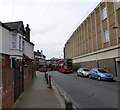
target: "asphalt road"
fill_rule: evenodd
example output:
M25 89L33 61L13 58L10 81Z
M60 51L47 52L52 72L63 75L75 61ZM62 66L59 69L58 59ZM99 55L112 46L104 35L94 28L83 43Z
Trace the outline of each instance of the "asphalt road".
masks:
M52 71L48 73L51 74L52 78L57 85L61 90L65 92L66 96L67 95L77 108L118 108L118 82L104 81L99 81L95 79L91 79L82 77L78 77L75 73L70 74L66 74L60 73L56 71Z

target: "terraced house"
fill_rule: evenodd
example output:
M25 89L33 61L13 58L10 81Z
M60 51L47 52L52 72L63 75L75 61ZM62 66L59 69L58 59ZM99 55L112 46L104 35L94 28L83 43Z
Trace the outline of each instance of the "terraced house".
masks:
M79 26L73 33L66 43L64 49L64 57L67 58L73 58L74 69L76 70L77 69L80 67L92 68L97 67L102 67L106 66L107 70L111 72L115 77L120 76L120 53L119 55L120 49L120 1L116 2L107 2L103 1L98 4L98 5L88 16Z
M11 108L14 104L14 103L19 97L24 90L28 85L35 75L34 64L34 45L30 40L30 29L28 23L25 29L24 26L23 21L16 21L14 22L10 22L4 23L0 22L0 107L2 107L2 109Z

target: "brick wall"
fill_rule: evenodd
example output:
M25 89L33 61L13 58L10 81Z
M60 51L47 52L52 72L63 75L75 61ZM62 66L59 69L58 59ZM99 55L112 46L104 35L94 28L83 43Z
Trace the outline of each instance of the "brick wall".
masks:
M33 66L35 64L31 61L27 61L26 64L26 65Z
M34 68L29 66L25 66L23 67L24 73L24 89L27 88L30 82L34 76L34 72L35 73L33 69Z
M10 60L9 55L4 54L0 54L0 65L2 65L2 67L10 67Z
M2 108L11 108L14 103L14 69L8 68L2 68L2 88L3 86L2 91Z

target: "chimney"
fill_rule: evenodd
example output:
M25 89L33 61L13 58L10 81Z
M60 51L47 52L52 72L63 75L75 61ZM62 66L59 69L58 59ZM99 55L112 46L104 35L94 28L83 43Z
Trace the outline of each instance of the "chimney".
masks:
M30 40L30 30L29 25L28 23L25 29L25 37L29 42Z
M38 49L37 52L38 53L40 53Z

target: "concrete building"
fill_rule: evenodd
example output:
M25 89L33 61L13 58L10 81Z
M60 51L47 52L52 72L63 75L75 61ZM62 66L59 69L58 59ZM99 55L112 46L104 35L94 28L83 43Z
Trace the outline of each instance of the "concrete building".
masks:
M107 70L111 72L115 77L120 76L120 53L119 55L120 49L120 28L119 30L120 24L120 1L116 2L107 2L103 1L98 4L98 5L88 16L79 26L73 33L68 40L65 45L64 50L64 57L67 58L71 58L73 59L74 69L76 70L80 67L92 68L97 67L102 67L106 66Z

